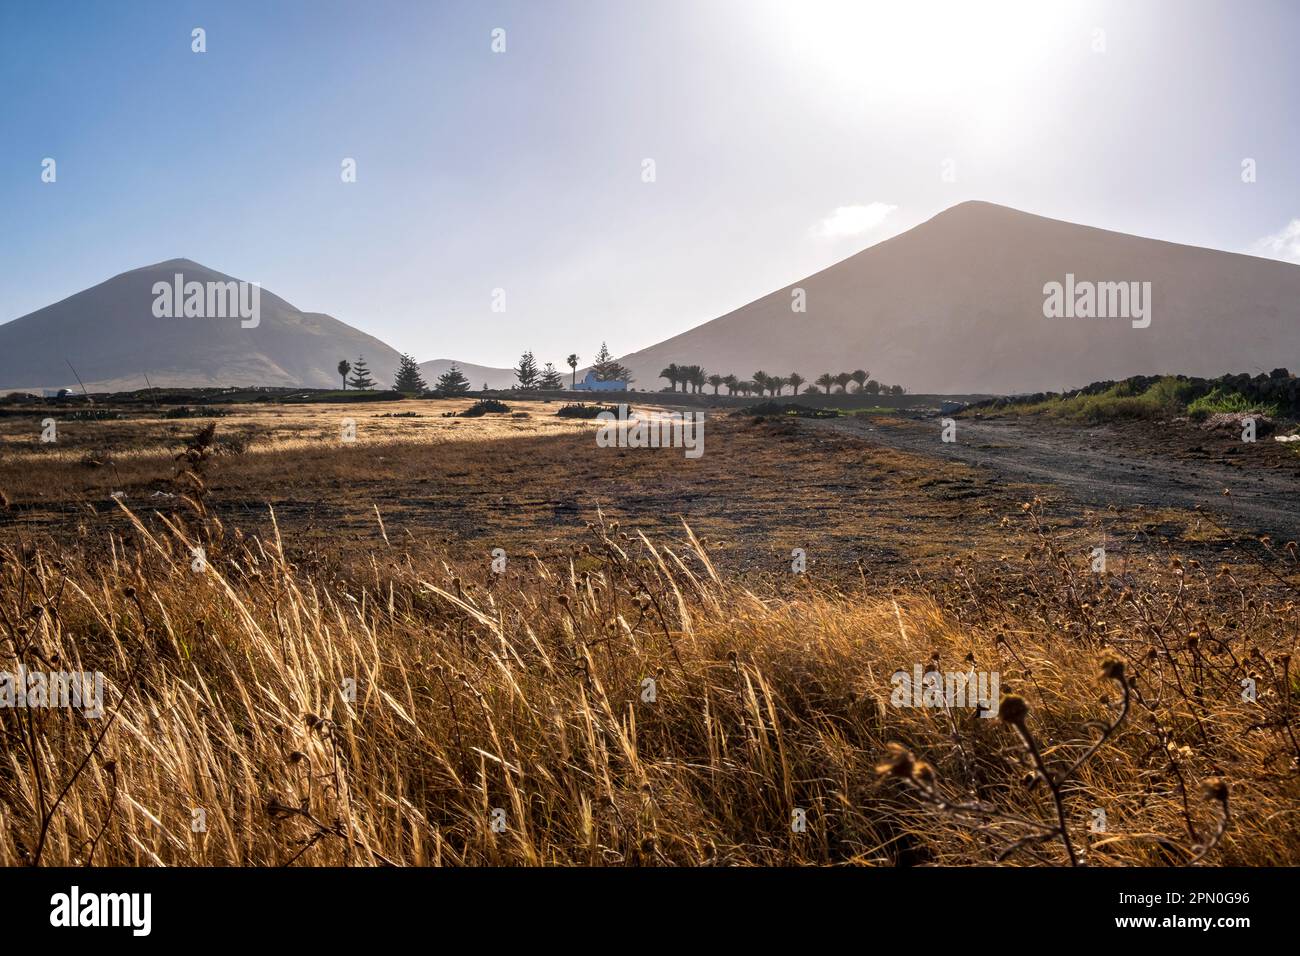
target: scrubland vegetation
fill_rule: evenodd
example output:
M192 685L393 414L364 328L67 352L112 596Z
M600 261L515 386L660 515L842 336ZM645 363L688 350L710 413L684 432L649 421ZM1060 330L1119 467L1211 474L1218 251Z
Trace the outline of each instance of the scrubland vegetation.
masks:
M1117 382L1098 383L1087 388L1061 394L1044 394L977 403L977 408L1047 414L1054 417L1088 423L1127 419L1164 419L1184 415L1198 422L1213 414L1254 414L1272 418L1300 412L1300 388L1286 370L1278 370L1270 376L1228 376L1215 380L1196 379L1183 376L1137 377Z
M762 563L762 552L735 512L700 512L708 543L692 521L660 521L648 533L593 509L548 548L513 548L498 572L483 549L417 533L367 499L397 475L440 464L439 482L513 472L520 451L490 420L460 423L494 437L464 446L386 441L365 447L382 480L355 481L359 458L285 445L225 455L216 421L191 436L161 482L173 497L151 508L132 495L61 529L6 524L0 546L0 671L102 671L108 687L102 719L66 709L0 709L0 865L966 865L1296 865L1298 787L1296 546L1241 539L1196 516L1197 540L1162 544L1151 521L1109 518L1116 541L1109 569L1098 574L1073 519L1041 500L1019 504L960 469L875 448L867 457L849 439L791 432L795 422L721 423L697 479L678 458L614 456L624 479L687 499L730 481L746 484L754 523L780 556L815 541L807 573L738 575L715 560L717 552ZM279 482L329 488L331 467L348 476L347 500L376 533L338 528L326 548L264 505L256 523L216 500ZM574 431L548 433L546 468L484 490L493 502L507 494L535 542L560 526L534 499L571 482L590 438ZM890 677L914 669L1000 674L999 717L972 706L899 706ZM871 542L913 550L902 573L827 563L837 529L873 521ZM436 415L381 426L428 436L454 422ZM66 460L52 473L65 490L102 471ZM13 508L40 507L42 488L22 484ZM157 471L158 459L139 455L129 467ZM1227 563L1203 559L1212 540Z
M1297 784L1295 602L1228 570L1153 561L1120 577L1096 575L1038 534L1025 567L995 585L954 566L954 594L806 587L778 599L723 580L688 529L661 543L599 523L568 562L517 561L502 577L441 552L387 549L308 567L287 560L281 539L251 540L205 516L197 498L193 518L155 534L140 522L103 563L5 546L0 575L6 665L105 671L110 686L104 719L38 709L0 713L8 757L0 777L0 863L12 865L801 864L1041 863L1046 864L1294 864ZM889 675L917 662L943 671L1000 670L1002 719L986 719L975 710L892 706ZM1265 578L1294 574L1295 550L1263 553ZM1093 808L1106 810L1107 831L1090 833ZM211 563L198 574L190 555L202 543ZM804 810L806 830L791 829L794 811ZM1259 689L1253 702L1242 698L1246 679Z

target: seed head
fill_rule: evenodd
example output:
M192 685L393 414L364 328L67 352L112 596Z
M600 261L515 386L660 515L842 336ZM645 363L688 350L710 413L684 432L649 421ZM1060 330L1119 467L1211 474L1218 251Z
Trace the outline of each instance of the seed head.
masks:
M887 745L885 758L875 767L877 774L884 776L890 776L904 778L912 778L915 765L913 754L902 744L895 742L891 742Z
M998 713L999 719L1005 723L1018 727L1023 727L1028 711L1028 705L1024 698L1015 694L1009 694L1002 698Z
M1202 794L1206 800L1213 800L1226 805L1229 794L1229 789L1225 780L1220 777L1211 777L1202 782Z
M1121 659L1113 656L1108 656L1101 662L1101 672L1104 677L1112 680L1121 681L1124 679L1125 665Z

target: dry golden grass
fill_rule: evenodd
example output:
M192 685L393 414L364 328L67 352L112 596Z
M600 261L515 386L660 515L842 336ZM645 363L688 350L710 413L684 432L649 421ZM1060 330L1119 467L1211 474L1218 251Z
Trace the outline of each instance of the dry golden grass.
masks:
M193 418L165 418L161 411L100 409L123 417L84 421L72 417L56 418L57 441L42 442L42 422L54 413L36 410L27 415L10 415L0 428L0 447L7 470L49 480L85 473L83 458L97 455L108 465L99 472L106 484L156 476L202 421L215 417L220 429L220 451L274 459L287 453L344 449L343 422L352 422L352 440L346 447L360 449L399 443L424 447L466 442L487 442L520 437L548 437L594 429L595 422L555 417L559 404L534 401L510 402L511 412L464 419L456 416L474 403L471 399L302 405L240 404L196 407ZM11 479L11 493L22 493L24 485Z
M0 711L6 754L0 774L0 863L11 865L951 864L1087 862L1091 864L1297 864L1295 677L1289 659L1297 606L1274 600L1272 589L1197 567L1156 567L1119 582L1061 555L1030 509L1022 518L1037 541L1015 584L976 593L964 567L952 572L967 601L804 585L778 599L724 581L686 527L668 543L594 524L588 545L556 563L514 557L503 576L431 548L389 547L307 567L290 562L278 537L262 542L222 527L195 496L191 518L159 533L139 522L113 543L111 560L93 566L71 547L58 557L8 546L0 566L0 617L6 668L103 670L110 684L104 719L51 710ZM973 711L890 706L890 674L930 661L944 670L991 669L1029 706L1023 724L980 718ZM1119 661L1132 699L1127 716L1069 779L1059 777L1120 714ZM1089 834L1092 807L1107 810L1109 832ZM203 544L211 562L203 573L191 569L192 547ZM1279 554L1268 571L1289 576L1295 556ZM1257 679L1258 701L1242 701L1241 678ZM1058 804L1072 843L1068 852L1056 822ZM794 833L791 815L803 809L808 829ZM646 677L657 683L654 702L643 700Z
M952 554L954 537L995 554L1004 535L997 523L1026 496L958 463L938 463L834 434L804 434L792 422L755 422L709 413L705 456L689 461L680 451L595 449L594 422L555 418L557 404L513 403L531 417L441 418L466 402L404 401L374 406L232 406L218 419L214 451L204 470L208 509L248 531L267 533L267 505L273 506L293 550L329 549L345 538L359 546L381 544L376 507L393 541L434 538L485 554L493 546L560 558L583 540L585 523L597 510L651 535L674 534L684 518L703 539L722 568L786 575L791 548L802 547L821 574L834 562L856 578L855 561L863 561L873 575L896 576L915 566L940 564ZM173 458L203 421L150 418L61 425L57 445L39 445L39 414L0 419L0 488L13 507L0 513L0 532L12 537L103 540L103 529L126 527L113 495L141 514L174 509ZM339 442L339 421L348 413L357 418L357 443ZM416 411L420 418L382 418L393 412Z
M365 449L221 453L219 430L140 462L124 502L60 520L60 508L87 509L103 473L72 461L64 474L31 475L6 458L0 480L18 489L0 549L0 671L103 671L108 685L105 717L90 720L74 709L0 709L0 865L355 865L1188 864L1299 864L1295 669L1296 549L1240 539L1200 516L1069 514L1044 502L1003 510L1007 495L960 468L791 432L789 427L718 422L701 461L620 454L593 464L582 431L454 443L429 456L430 441L387 438ZM391 499L430 477L443 488L437 504L548 547L511 546L505 573L492 573L486 548L413 532ZM998 721L966 708L906 708L891 703L892 674L918 666L945 672L996 671L1012 705ZM815 557L860 525L871 543L931 555L892 579ZM283 484L293 497L330 495L356 513L329 540L299 513L281 530ZM712 560L717 551L788 567L788 547L816 543L808 573L732 574ZM1109 575L1090 574L1086 547L1103 531L1114 545ZM597 515L604 495L643 527ZM1204 568L1196 557L1228 547L1231 566ZM552 504L572 501L574 530L561 530ZM137 500L164 486L173 497L155 511ZM254 520L231 501L265 495ZM1090 832L1094 808L1106 811L1107 832ZM571 498L577 485L601 489L594 501ZM674 502L690 505L690 521L669 514ZM1254 681L1256 700L1242 699L1242 679ZM517 475L484 491L485 476ZM708 525L708 547L689 529Z

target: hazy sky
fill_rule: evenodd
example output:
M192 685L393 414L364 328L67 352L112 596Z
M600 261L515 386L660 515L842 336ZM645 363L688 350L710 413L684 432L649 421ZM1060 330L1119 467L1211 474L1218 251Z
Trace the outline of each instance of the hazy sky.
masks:
M305 310L325 311L418 356L510 366L524 347L557 364L572 350L587 361L604 338L621 355L718 316L967 199L986 199L1041 214L1161 239L1300 260L1300 4L1258 0L1089 3L892 3L753 0L614 0L491 2L21 2L4 0L0 23L0 322L13 319L133 267L181 256L264 286ZM206 29L207 53L191 52L193 28ZM357 182L341 182L343 159L356 159ZM57 182L40 181L45 157L57 161ZM1242 182L1243 159L1255 159L1257 182ZM504 315L491 311L495 288L506 289ZM505 53L492 52L493 29L505 29ZM655 182L644 182L645 159L654 160Z

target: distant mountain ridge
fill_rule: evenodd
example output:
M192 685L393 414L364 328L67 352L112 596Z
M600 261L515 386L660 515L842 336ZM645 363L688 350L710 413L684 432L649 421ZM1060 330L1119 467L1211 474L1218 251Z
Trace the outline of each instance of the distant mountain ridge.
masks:
M660 370L673 362L748 379L756 370L814 380L821 374L866 369L876 380L918 392L945 394L1002 394L1058 390L1137 375L1178 373L1201 376L1300 367L1300 265L1139 237L1056 220L989 203L966 201L886 241L677 336L621 358L641 391L661 388ZM266 289L260 289L260 320L250 328L239 318L186 318L177 301L171 319L154 314L155 284L184 281L227 283L240 281L184 258L131 270L0 327L0 391L78 386L72 368L91 391L157 387L236 386L341 387L337 364L364 354L377 387L391 388L400 356L389 344L326 314L303 312ZM1052 319L1044 315L1045 289L1052 282L1070 291L1130 282L1150 291L1150 320L1083 318L1071 306ZM457 361L472 387L507 388L516 382L512 370ZM453 361L440 358L420 365L430 387Z
M245 327L237 314L225 318L157 317L154 308L156 283L173 284L178 273L185 281L227 283L240 281L188 259L172 259L126 272L44 308L0 326L0 390L77 387L77 375L88 389L106 391L144 387L147 381L154 386L280 386L328 388L341 386L337 363L363 355L378 386L391 387L399 356L392 346L329 315L302 311L263 287L259 294L260 315L256 327Z
M880 382L902 384L912 392L996 394L1056 390L1140 374L1175 373L1213 377L1224 373L1300 367L1300 265L1154 240L1055 220L984 202L967 202L949 209L910 230L711 321L619 360L631 368L641 389L663 386L658 372L671 363L702 365L710 372L748 377L756 370L785 375L795 370L811 381L823 373L866 369ZM1067 282L1067 275L1086 283L1151 282L1152 308L1150 327L1136 328L1125 318L1045 318L1045 284ZM807 312L791 309L795 289L802 290Z

